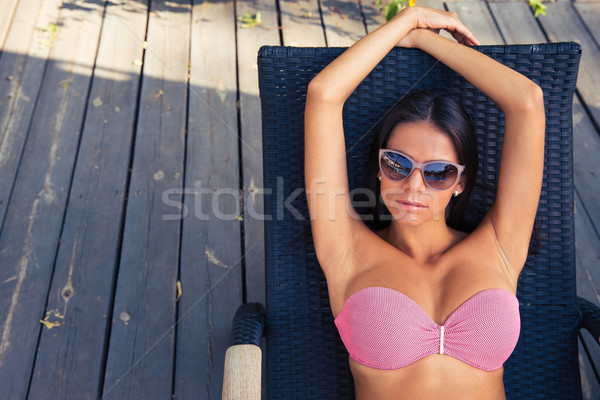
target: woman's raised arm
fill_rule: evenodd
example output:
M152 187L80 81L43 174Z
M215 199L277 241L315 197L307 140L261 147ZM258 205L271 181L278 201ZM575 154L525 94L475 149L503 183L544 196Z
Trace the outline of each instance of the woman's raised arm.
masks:
M474 50L458 44L426 30L414 30L405 38L403 45L422 49L435 57L461 75L486 95L503 111L505 118L505 128L500 163L497 193L495 202L481 224L494 232L509 268L516 278L521 270L525 261L540 195L543 171L545 123L545 116L542 90L532 81L515 71Z
M431 9L410 8L404 10L383 26L361 39L320 72L310 83L308 88L305 112L305 178L309 210L316 251L321 265L325 271L334 267L346 251L345 246L352 247L356 232L368 230L357 216L350 202L343 128L342 111L345 101L361 82L386 55L395 46L410 32L417 28L446 29L460 42L467 44L477 44L476 40L470 32L458 19L455 14Z

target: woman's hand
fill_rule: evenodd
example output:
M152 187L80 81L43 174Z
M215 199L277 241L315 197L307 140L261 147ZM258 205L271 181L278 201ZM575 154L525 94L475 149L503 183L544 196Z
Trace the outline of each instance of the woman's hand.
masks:
M439 29L426 29L418 28L411 31L398 42L397 47L413 48L417 48L419 47L417 43L419 38L423 36L422 33L426 31L432 31L436 34L439 34Z
M392 19L390 23L396 19L402 19L409 15L413 21L414 29L411 31L398 42L397 46L404 47L417 47L415 43L415 38L421 34L422 30L429 30L438 33L442 29L447 31L460 43L466 45L479 45L478 41L470 30L460 21L455 13L448 12L425 7L411 7L403 10Z

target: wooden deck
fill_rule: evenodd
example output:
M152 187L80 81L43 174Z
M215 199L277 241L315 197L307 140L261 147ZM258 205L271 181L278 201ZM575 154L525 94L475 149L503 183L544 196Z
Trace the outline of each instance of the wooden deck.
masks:
M256 216L262 212L261 134L256 61L257 49L264 44L303 46L347 46L384 22L372 0L218 0L190 5L190 0L64 0L4 0L0 17L0 353L0 386L5 399L134 399L220 399L222 370L233 314L242 301L264 301L262 223ZM419 4L455 11L484 44L579 41L584 49L574 109L576 216L578 287L580 295L600 304L600 190L600 45L600 2L557 2L548 4L547 16L534 19L524 2L504 2L417 0ZM600 388L591 377L600 369L600 349L588 346L589 335L581 340L581 362L586 399L597 399ZM235 17L261 12L262 25L244 30ZM596 355L596 364L587 358L585 348Z

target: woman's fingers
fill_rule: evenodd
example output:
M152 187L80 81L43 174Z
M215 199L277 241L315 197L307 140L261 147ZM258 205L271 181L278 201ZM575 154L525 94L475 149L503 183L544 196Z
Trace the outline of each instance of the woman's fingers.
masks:
M453 24L451 24L445 29L460 43L466 45L479 45L479 42L469 28L464 25L458 18L458 17L455 13L451 13L450 17Z
M467 45L478 45L479 43L473 34L459 19L456 13L443 11L425 7L415 8L415 11L418 13L416 27L434 30L444 29L448 31L459 43Z
M463 25L464 29L458 29L450 32L453 37L460 43L466 45L472 46L481 44L470 30Z

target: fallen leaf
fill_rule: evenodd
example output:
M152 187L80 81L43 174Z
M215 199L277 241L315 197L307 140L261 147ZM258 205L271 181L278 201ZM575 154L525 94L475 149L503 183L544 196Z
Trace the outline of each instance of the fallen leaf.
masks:
M238 16L237 20L241 22L242 22L241 27L244 29L249 29L256 26L261 24L262 23L261 18L261 14L262 13L258 12L253 17L250 12L246 11L245 15L242 16Z
M62 325L64 317L64 315L61 315L59 311L55 309L46 312L46 315L44 319L39 321L48 329L51 329L58 326ZM55 318L59 320L51 321L51 318Z
M40 321L46 328L51 329L53 328L61 325L61 323L56 322L52 322L45 320L40 320Z

